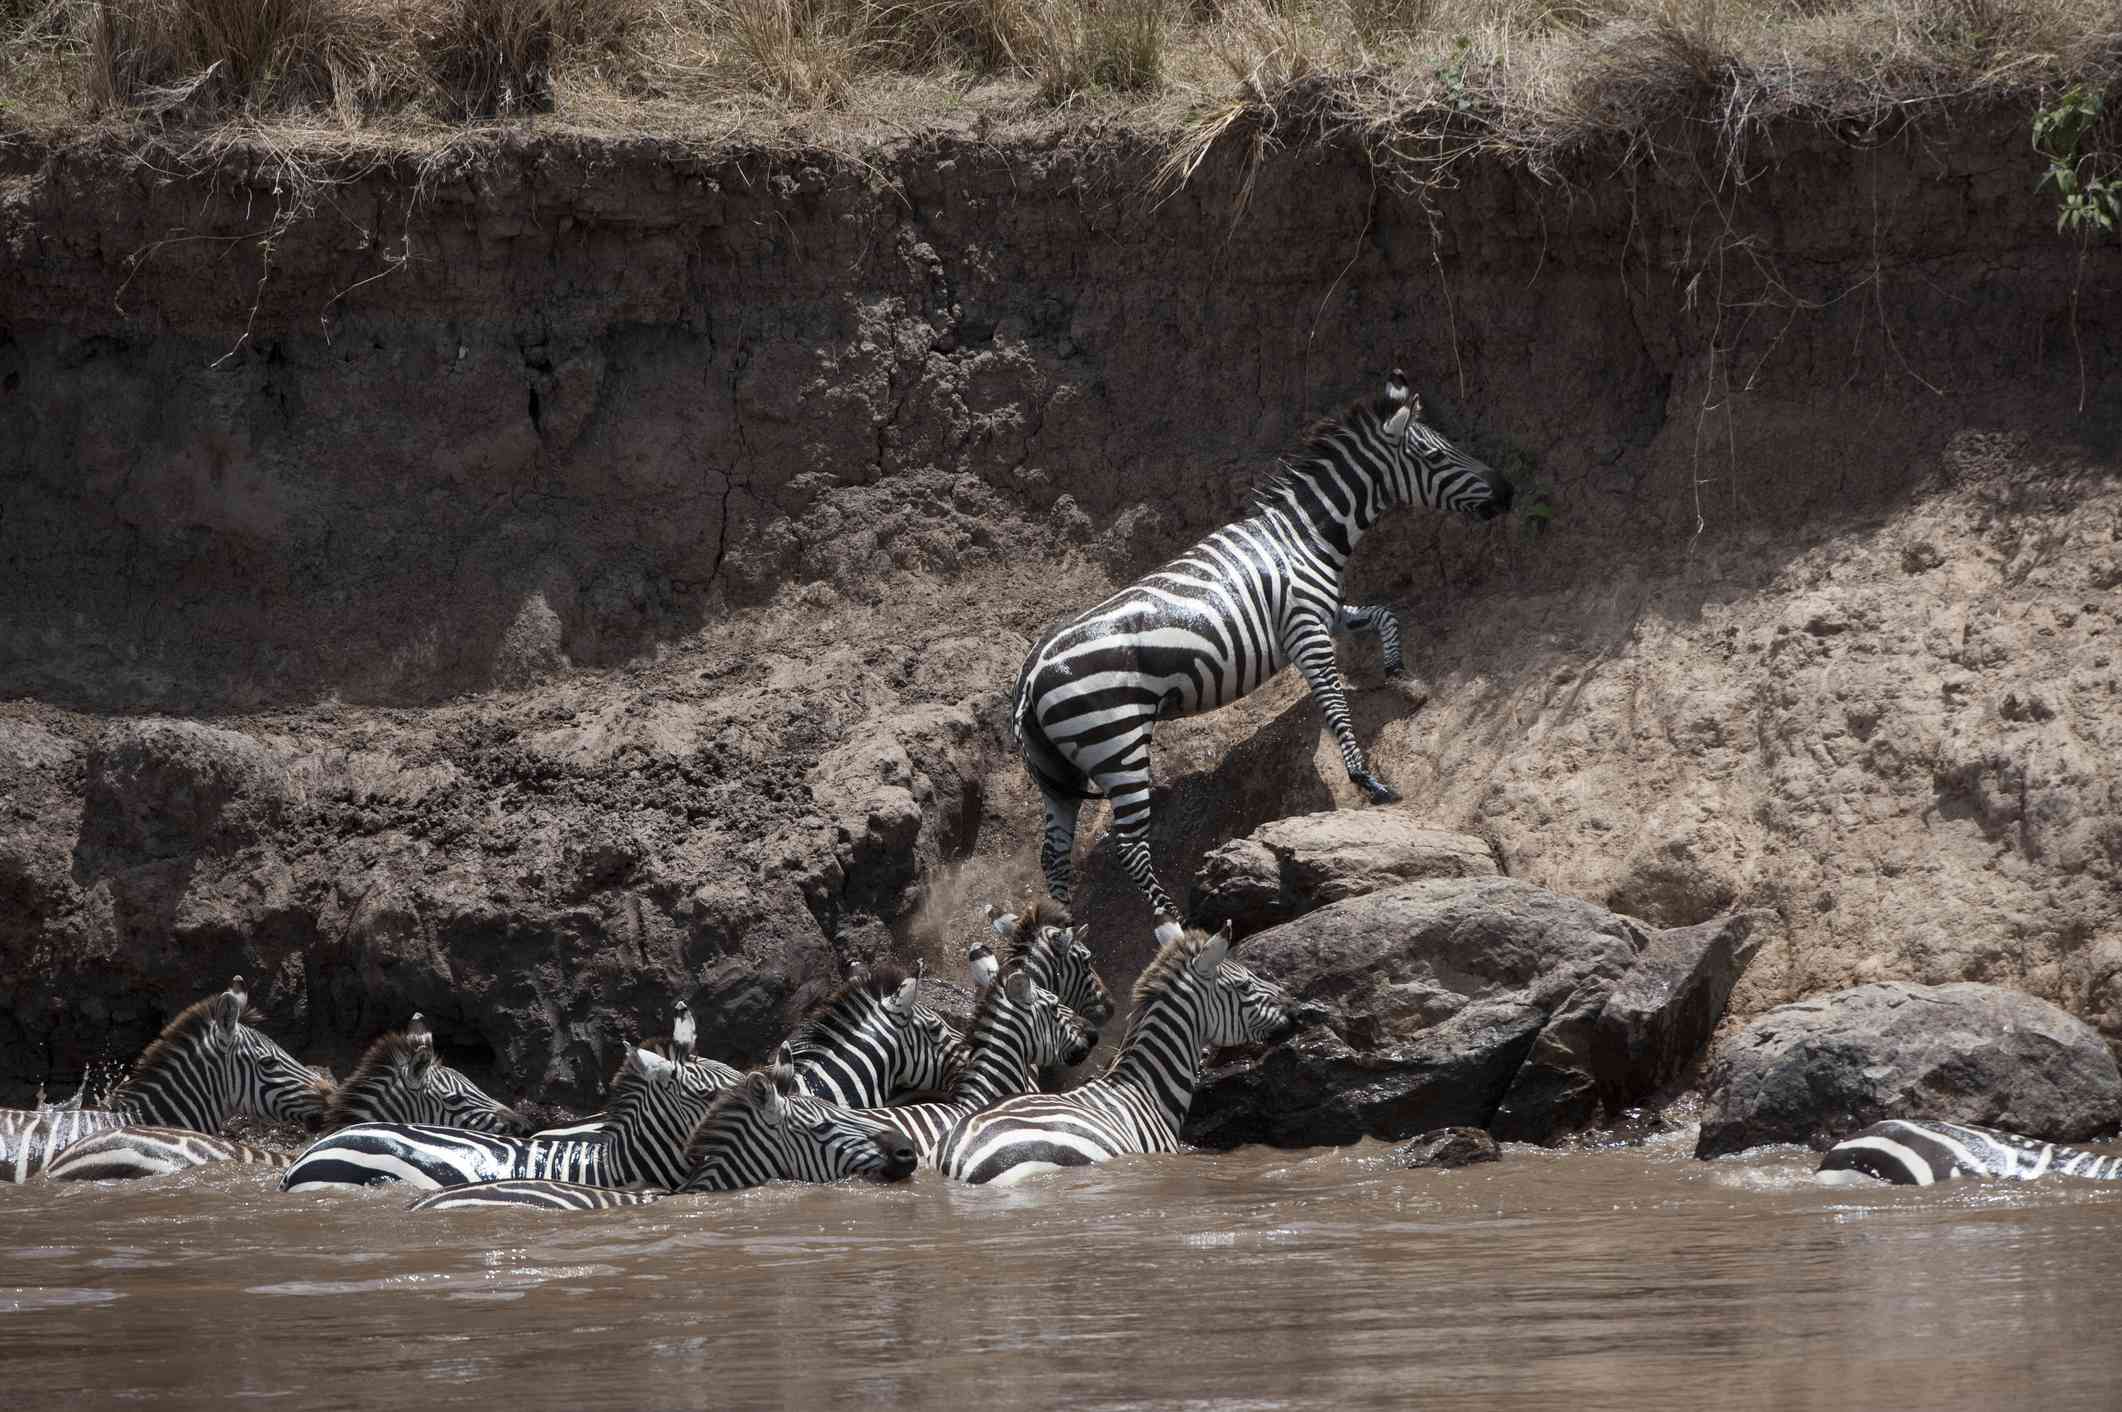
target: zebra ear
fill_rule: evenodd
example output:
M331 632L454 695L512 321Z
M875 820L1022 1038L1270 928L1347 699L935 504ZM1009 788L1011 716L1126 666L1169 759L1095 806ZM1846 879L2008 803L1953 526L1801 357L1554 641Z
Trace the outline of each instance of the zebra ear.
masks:
M1409 401L1411 390L1402 369L1396 367L1390 372L1386 385L1385 396L1388 401L1396 405L1404 405Z
M914 1006L920 981L912 976L903 981L891 996L886 998L884 1002L888 1010L895 1015L902 1017L910 1015Z
M1029 973L1020 967L1011 970L1004 979L1005 992L1008 999L1013 1005L1024 1005L1030 1001L1032 990L1032 981Z
M232 1030L237 1027L247 1006L247 999L242 976L232 977L229 988L216 998L208 1011L212 1022L222 1028Z
M409 1041L415 1045L432 1050L433 1044L432 1032L421 1013L415 1012L407 1026L405 1033Z
M785 1039L777 1049L772 1063L777 1067L784 1067L789 1069L793 1072L796 1062L792 1044Z
M1227 922L1225 928L1207 941L1196 954L1189 965L1197 977L1205 979L1212 978L1227 957L1230 944L1229 926Z

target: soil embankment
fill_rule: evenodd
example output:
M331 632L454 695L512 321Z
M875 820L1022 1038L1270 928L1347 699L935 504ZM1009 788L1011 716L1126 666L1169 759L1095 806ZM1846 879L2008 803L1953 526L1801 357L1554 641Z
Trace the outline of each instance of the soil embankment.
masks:
M1121 140L1015 147L945 136L850 160L517 136L429 160L339 161L300 221L264 161L187 175L106 147L10 145L0 157L0 897L0 1101L136 1050L174 1009L242 971L272 1030L305 1054L338 1061L420 1008L448 1054L507 1098L593 1099L621 1038L690 992L713 1049L757 1053L848 955L918 947L953 967L975 903L1030 882L1037 804L1009 757L1001 701L1040 625L1222 521L1305 422L1406 366L1439 424L1553 507L1545 527L1402 515L1364 543L1351 593L1396 604L1427 696L1381 686L1368 645L1347 647L1360 727L1419 819L1492 837L1511 874L1673 926L1749 903L1783 918L1733 999L1738 1016L1850 981L1986 979L2030 989L2122 1038L2122 627L2122 254L2060 239L2017 109L1956 112L1868 143L1810 125L1767 130L1735 161L1677 131L1647 160L1588 153L1556 184L1489 162L1412 193L1346 149L1285 151L1248 172L1235 140L1166 200L1149 194L1156 153ZM1160 867L1182 883L1204 851L1275 816L1355 802L1294 679L1222 715L1161 731ZM1118 971L1140 958L1147 915L1097 849L1081 900Z

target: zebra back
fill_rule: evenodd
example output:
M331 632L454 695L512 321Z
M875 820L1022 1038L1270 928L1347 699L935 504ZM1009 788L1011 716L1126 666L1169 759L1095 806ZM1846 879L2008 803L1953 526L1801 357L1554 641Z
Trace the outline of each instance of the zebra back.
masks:
M529 1126L520 1116L485 1093L462 1074L436 1059L432 1034L418 1012L405 1031L386 1034L372 1043L349 1078L334 1091L323 1122L328 1131L366 1121L461 1127L490 1132L523 1133Z
M1823 1155L1815 1176L1827 1185L1868 1177L1894 1184L1925 1186L1962 1177L2029 1180L2055 1175L2122 1181L2122 1156L2096 1154L1997 1129L1933 1120L1893 1120L1879 1122L1835 1144Z
M291 1155L219 1136L185 1129L143 1125L127 1125L92 1136L70 1146L48 1165L47 1176L52 1180L121 1180L170 1175L202 1165L217 1163L282 1167L289 1165Z
M576 1183L531 1179L503 1179L450 1188L414 1200L408 1208L414 1211L485 1209L508 1207L573 1212L633 1207L659 1202L669 1193L661 1191L588 1186Z
M296 1158L280 1182L283 1192L302 1192L400 1182L417 1188L436 1189L504 1178L530 1177L606 1185L617 1184L610 1143L605 1139L547 1141L490 1134L462 1128L390 1123L361 1123L322 1137Z
M779 1180L826 1182L869 1173L894 1180L909 1176L917 1163L914 1146L904 1133L875 1119L817 1098L805 1091L796 1073L786 1065L777 1065L747 1074L741 1083L722 1092L694 1132L686 1156L690 1173L680 1190L688 1192L737 1190Z
M332 1089L329 1079L310 1069L253 1026L240 974L225 992L197 1002L179 1014L141 1056L113 1096L111 1107L132 1123L217 1131L233 1116L251 1116L314 1127L320 1122Z
M804 1089L816 1096L849 1108L880 1106L902 1092L943 1089L965 1057L964 1040L941 1016L918 1000L919 978L896 964L886 964L873 973L859 972L806 1019L782 1046L778 1061L793 1066Z
M47 1108L38 1110L0 1110L0 1183L20 1183L38 1176L70 1145L96 1134L123 1126L126 1120L122 1114L110 1110Z

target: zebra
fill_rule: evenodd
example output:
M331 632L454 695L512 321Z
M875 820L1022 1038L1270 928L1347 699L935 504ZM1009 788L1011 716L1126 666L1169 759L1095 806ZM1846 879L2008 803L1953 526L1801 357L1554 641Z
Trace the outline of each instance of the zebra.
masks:
M595 1186L650 1186L673 1190L685 1177L684 1154L689 1136L718 1091L710 1078L694 1067L631 1045L627 1046L625 1083L616 1086L606 1128L592 1137L564 1139L517 1138L436 1126L394 1123L360 1123L314 1142L282 1176L281 1191L294 1192L399 1181L428 1190L502 1178L551 1178Z
M905 1134L875 1114L855 1112L809 1095L792 1067L780 1063L751 1073L720 1093L693 1133L685 1153L689 1174L679 1191L685 1193L738 1190L777 1180L827 1182L864 1174L895 1181L910 1176L919 1162L915 1147ZM579 1211L642 1205L661 1199L664 1193L610 1189L562 1180L482 1181L415 1200L411 1210L512 1206Z
M2097 1154L1999 1130L1936 1120L1891 1120L1879 1122L1835 1144L1823 1155L1815 1179L1826 1185L1857 1184L1870 1177L1893 1184L1925 1186L1962 1177L2031 1180L2054 1174L2106 1181L2122 1180L2122 1156Z
M316 1128L334 1087L253 1026L243 976L237 975L225 991L194 1003L175 1017L141 1055L104 1110L45 1110L0 1157L0 1179L21 1182L46 1170L75 1143L131 1125L183 1129L202 1135L215 1134L233 1116L250 1116Z
M778 1064L748 1074L742 1083L723 1092L693 1133L686 1155L689 1174L679 1190L683 1193L738 1190L777 1180L827 1182L865 1173L893 1181L909 1177L919 1162L914 1145L902 1131L875 1118L814 1097L795 1068Z
M742 1078L742 1070L695 1054L696 1022L687 1003L683 1000L676 1002L672 1035L668 1040L652 1039L642 1041L641 1047L675 1062L692 1066L717 1089L729 1086ZM609 1112L596 1112L568 1124L539 1130L532 1136L543 1139L591 1137L605 1131ZM619 1073L615 1076L607 1102L615 1100L624 1085L633 1082L634 1071L622 1061Z
M1094 1026L1101 1026L1113 1017L1115 1005L1095 966L1093 954L1082 938L1087 927L1071 926L1067 908L1053 899L1038 899L1020 916L988 909L991 927L1005 942L999 965L1020 964L1029 969L1035 982L1054 992L1062 1002Z
M1029 1094L1008 1098L959 1120L936 1149L932 1163L951 1178L972 1183L1012 1183L1036 1172L1103 1162L1124 1153L1174 1153L1198 1077L1203 1047L1278 1040L1324 1015L1317 1007L1298 1007L1278 989L1228 957L1231 936L1227 925L1217 936L1190 930L1164 944L1136 984L1134 1013L1114 1058L1102 1077L1061 1095Z
M435 1059L432 1034L421 1014L415 1012L405 1031L384 1034L371 1044L347 1081L335 1088L325 1111L322 1127L327 1133L361 1122L419 1123L496 1132L523 1132L527 1126L519 1116L490 1097L459 1072ZM225 1138L164 1127L129 1125L85 1139L60 1155L46 1170L52 1180L104 1180L165 1175L191 1166L223 1161L285 1167L292 1157Z
M1342 603L1344 571L1358 540L1384 512L1411 501L1490 519L1510 509L1514 491L1503 475L1461 451L1421 420L1421 403L1395 368L1379 401L1356 404L1312 432L1307 443L1255 497L1253 514L1213 532L1182 555L1041 637L1024 662L1014 697L1013 722L1021 756L1043 800L1045 820L1041 860L1048 892L1065 904L1071 893L1077 816L1084 799L1102 796L1111 801L1113 832L1124 868L1149 901L1160 944L1178 933L1178 913L1155 877L1148 839L1151 810L1150 738L1156 720L1215 710L1257 689L1293 661L1325 714L1350 780L1375 804L1394 803L1400 796L1371 773L1350 722L1331 637L1336 630L1380 636L1386 674L1402 672L1398 627L1388 609Z
M868 1118L895 1126L912 1139L920 1159L928 1157L958 1120L1003 1098L1035 1089L1039 1073L1046 1068L1081 1064L1098 1042L1099 1032L1049 990L1035 983L1028 969L1018 963L981 993L968 1031L968 1059L950 1085L945 1100L855 1110Z
M894 963L884 963L873 973L860 966L837 992L819 1005L781 1046L778 1058L793 1067L810 1095L849 1109L879 1107L905 1092L941 1090L966 1059L965 1040L933 1010L918 1001L919 976Z

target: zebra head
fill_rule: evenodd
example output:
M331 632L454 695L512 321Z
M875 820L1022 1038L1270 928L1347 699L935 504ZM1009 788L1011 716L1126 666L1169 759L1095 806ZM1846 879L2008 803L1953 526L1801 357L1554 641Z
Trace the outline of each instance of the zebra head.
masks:
M966 1058L964 1038L918 997L920 977L895 964L886 962L873 972L864 966L795 1031L783 1048L809 1091L847 1107L878 1106L907 1091L941 1089Z
M690 1173L681 1191L739 1190L774 1180L826 1182L863 1174L894 1181L911 1175L917 1160L916 1148L903 1132L806 1093L794 1070L779 1064L750 1073L716 1100L694 1132L685 1157Z
M688 1139L715 1100L719 1088L711 1075L697 1065L663 1057L646 1048L628 1045L620 1074L612 1086L605 1127L631 1176L669 1190L677 1189L685 1177L684 1156Z
M512 1134L528 1133L530 1126L520 1116L485 1093L461 1073L438 1061L431 1032L418 1012L404 1032L383 1035L370 1046L347 1081L335 1090L325 1116L326 1129L335 1129L359 1122L401 1122Z
M1004 963L1020 963L1030 968L1036 981L1053 992L1068 1006L1094 1025L1104 1025L1114 1014L1115 1005L1095 966L1093 956L1085 940L1087 925L1071 926L1066 912L1058 902L1041 898L1014 922Z
M227 991L196 1003L179 1014L150 1045L111 1099L112 1106L137 1121L216 1133L231 1116L252 1116L314 1128L321 1122L332 1088L331 1081L308 1068L248 1022L258 1018L247 1012L247 994L241 975L233 978Z
M1031 1072L1054 1067L1072 1067L1085 1061L1100 1038L1099 1031L1051 990L1037 984L1028 970L1020 966L1003 974L994 1005L1005 1006L1011 1017L1018 1018L1029 1041L1029 1060Z
M1422 420L1422 407L1399 369L1394 369L1388 380L1383 399L1372 408L1384 437L1397 453L1388 474L1395 498L1402 502L1417 500L1432 508L1465 512L1487 521L1511 509L1514 491L1508 480L1488 465L1466 454Z
M1187 932L1166 946L1146 970L1137 985L1138 1017L1147 1011L1152 994L1167 994L1191 1011L1198 1044L1210 1047L1279 1041L1295 1031L1300 1023L1298 1007L1285 992L1229 957L1231 933L1228 922L1214 937L1199 931Z

